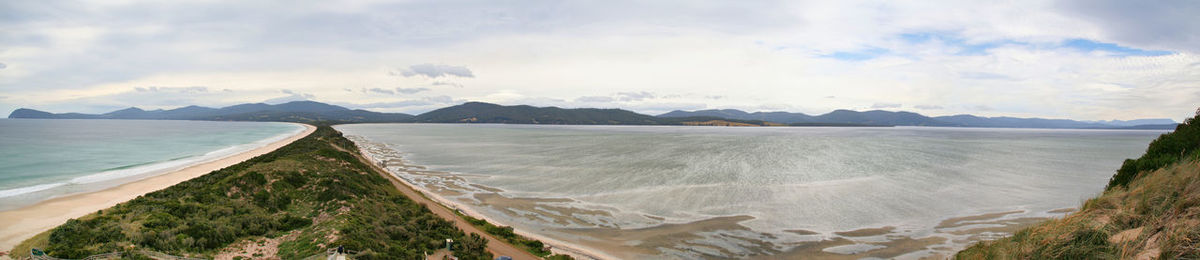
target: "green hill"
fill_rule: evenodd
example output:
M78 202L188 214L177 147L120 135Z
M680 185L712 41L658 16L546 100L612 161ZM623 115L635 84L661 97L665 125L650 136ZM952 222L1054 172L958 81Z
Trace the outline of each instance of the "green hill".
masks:
M1104 193L1084 203L1080 211L1061 219L1047 221L1017 232L1013 236L989 242L981 242L958 253L955 258L964 259L1176 259L1200 259L1200 151L1200 110L1197 116L1186 120L1174 132L1162 135L1150 144L1145 154L1139 158L1127 160L1110 181Z
M41 248L54 257L76 259L99 253L123 252L128 256L144 259L138 252L147 250L175 255L210 258L219 255L239 254L256 247L267 247L278 251L274 256L284 259L300 259L339 246L358 251L357 259L420 259L424 254L445 247L444 241L448 238L455 240L455 255L463 259L490 259L491 255L485 251L487 240L477 235L467 236L451 223L435 215L428 209L404 196L385 179L346 151L357 151L354 144L329 127L321 125L315 133L270 153L140 197L68 222L22 243L13 250L16 258L28 253L30 248ZM272 257L268 255L254 255L254 251L243 253L245 257Z

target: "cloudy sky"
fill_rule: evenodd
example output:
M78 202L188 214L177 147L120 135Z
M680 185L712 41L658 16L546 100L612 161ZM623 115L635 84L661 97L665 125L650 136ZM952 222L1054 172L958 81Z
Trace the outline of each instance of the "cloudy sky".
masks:
M710 1L367 1L347 3L328 1L120 1L92 2L54 1L0 1L0 114L24 106L54 112L104 112L131 106L150 109L197 105L217 107L250 102L277 103L305 99L379 111L417 113L467 101L570 107L615 107L653 114L676 110L732 108L754 111L786 111L819 114L836 109L912 111L929 115L968 114L1094 120L1148 118L1184 119L1200 105L1200 2L1196 1L959 1Z

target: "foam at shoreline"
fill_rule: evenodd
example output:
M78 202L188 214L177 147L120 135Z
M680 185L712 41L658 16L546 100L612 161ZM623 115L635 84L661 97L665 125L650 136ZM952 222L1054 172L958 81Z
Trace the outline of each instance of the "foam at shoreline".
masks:
M38 184L31 186L10 189L0 190L0 211L12 209L37 203L46 200L69 195L97 191L175 171L195 165L211 162L266 146L272 143L289 138L305 130L304 126L294 125L296 128L287 132L245 144L234 145L204 153L200 155L188 156L161 161L149 162L126 166L77 177L58 182Z

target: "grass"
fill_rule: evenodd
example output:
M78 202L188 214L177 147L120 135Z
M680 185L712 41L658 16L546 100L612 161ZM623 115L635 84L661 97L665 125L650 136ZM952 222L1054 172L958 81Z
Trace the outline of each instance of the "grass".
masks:
M1100 196L1086 201L1081 211L1061 219L1047 221L1017 232L1012 236L994 241L980 242L958 253L956 259L1123 259L1148 256L1164 259L1191 259L1200 258L1200 206L1200 168L1198 161L1188 161L1150 172L1124 186L1109 190ZM1114 235L1125 233L1124 239Z
M547 259L564 260L573 259L571 256L554 254L550 251L545 249L545 245L540 241L515 234L512 227L502 226L498 226L481 219L476 218L456 212L456 214L464 219L468 222L495 237L504 240L509 243L525 250L533 255Z
M1050 220L1017 232L1012 236L994 241L980 242L958 253L957 259L1113 259L1146 258L1169 259L1200 259L1200 169L1200 109L1195 116L1186 120L1170 133L1161 135L1149 144L1145 154L1135 159L1127 159L1107 185L1104 193L1083 203L1081 210L1062 219Z

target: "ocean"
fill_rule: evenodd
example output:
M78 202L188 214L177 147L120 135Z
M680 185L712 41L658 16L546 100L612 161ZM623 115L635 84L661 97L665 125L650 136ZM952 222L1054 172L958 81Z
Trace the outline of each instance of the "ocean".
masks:
M0 119L0 210L17 208L55 197L76 193L97 191L201 163L215 160L260 147L303 131L303 126L285 123L154 120L88 120Z
M571 245L576 249L621 258L707 258L785 256L824 254L859 257L914 258L949 254L973 242L997 237L1045 218L1061 216L1100 192L1124 159L1141 155L1149 142L1165 131L905 127L881 128L785 127L575 126L462 124L358 124L335 126L396 175L467 211L548 241Z

